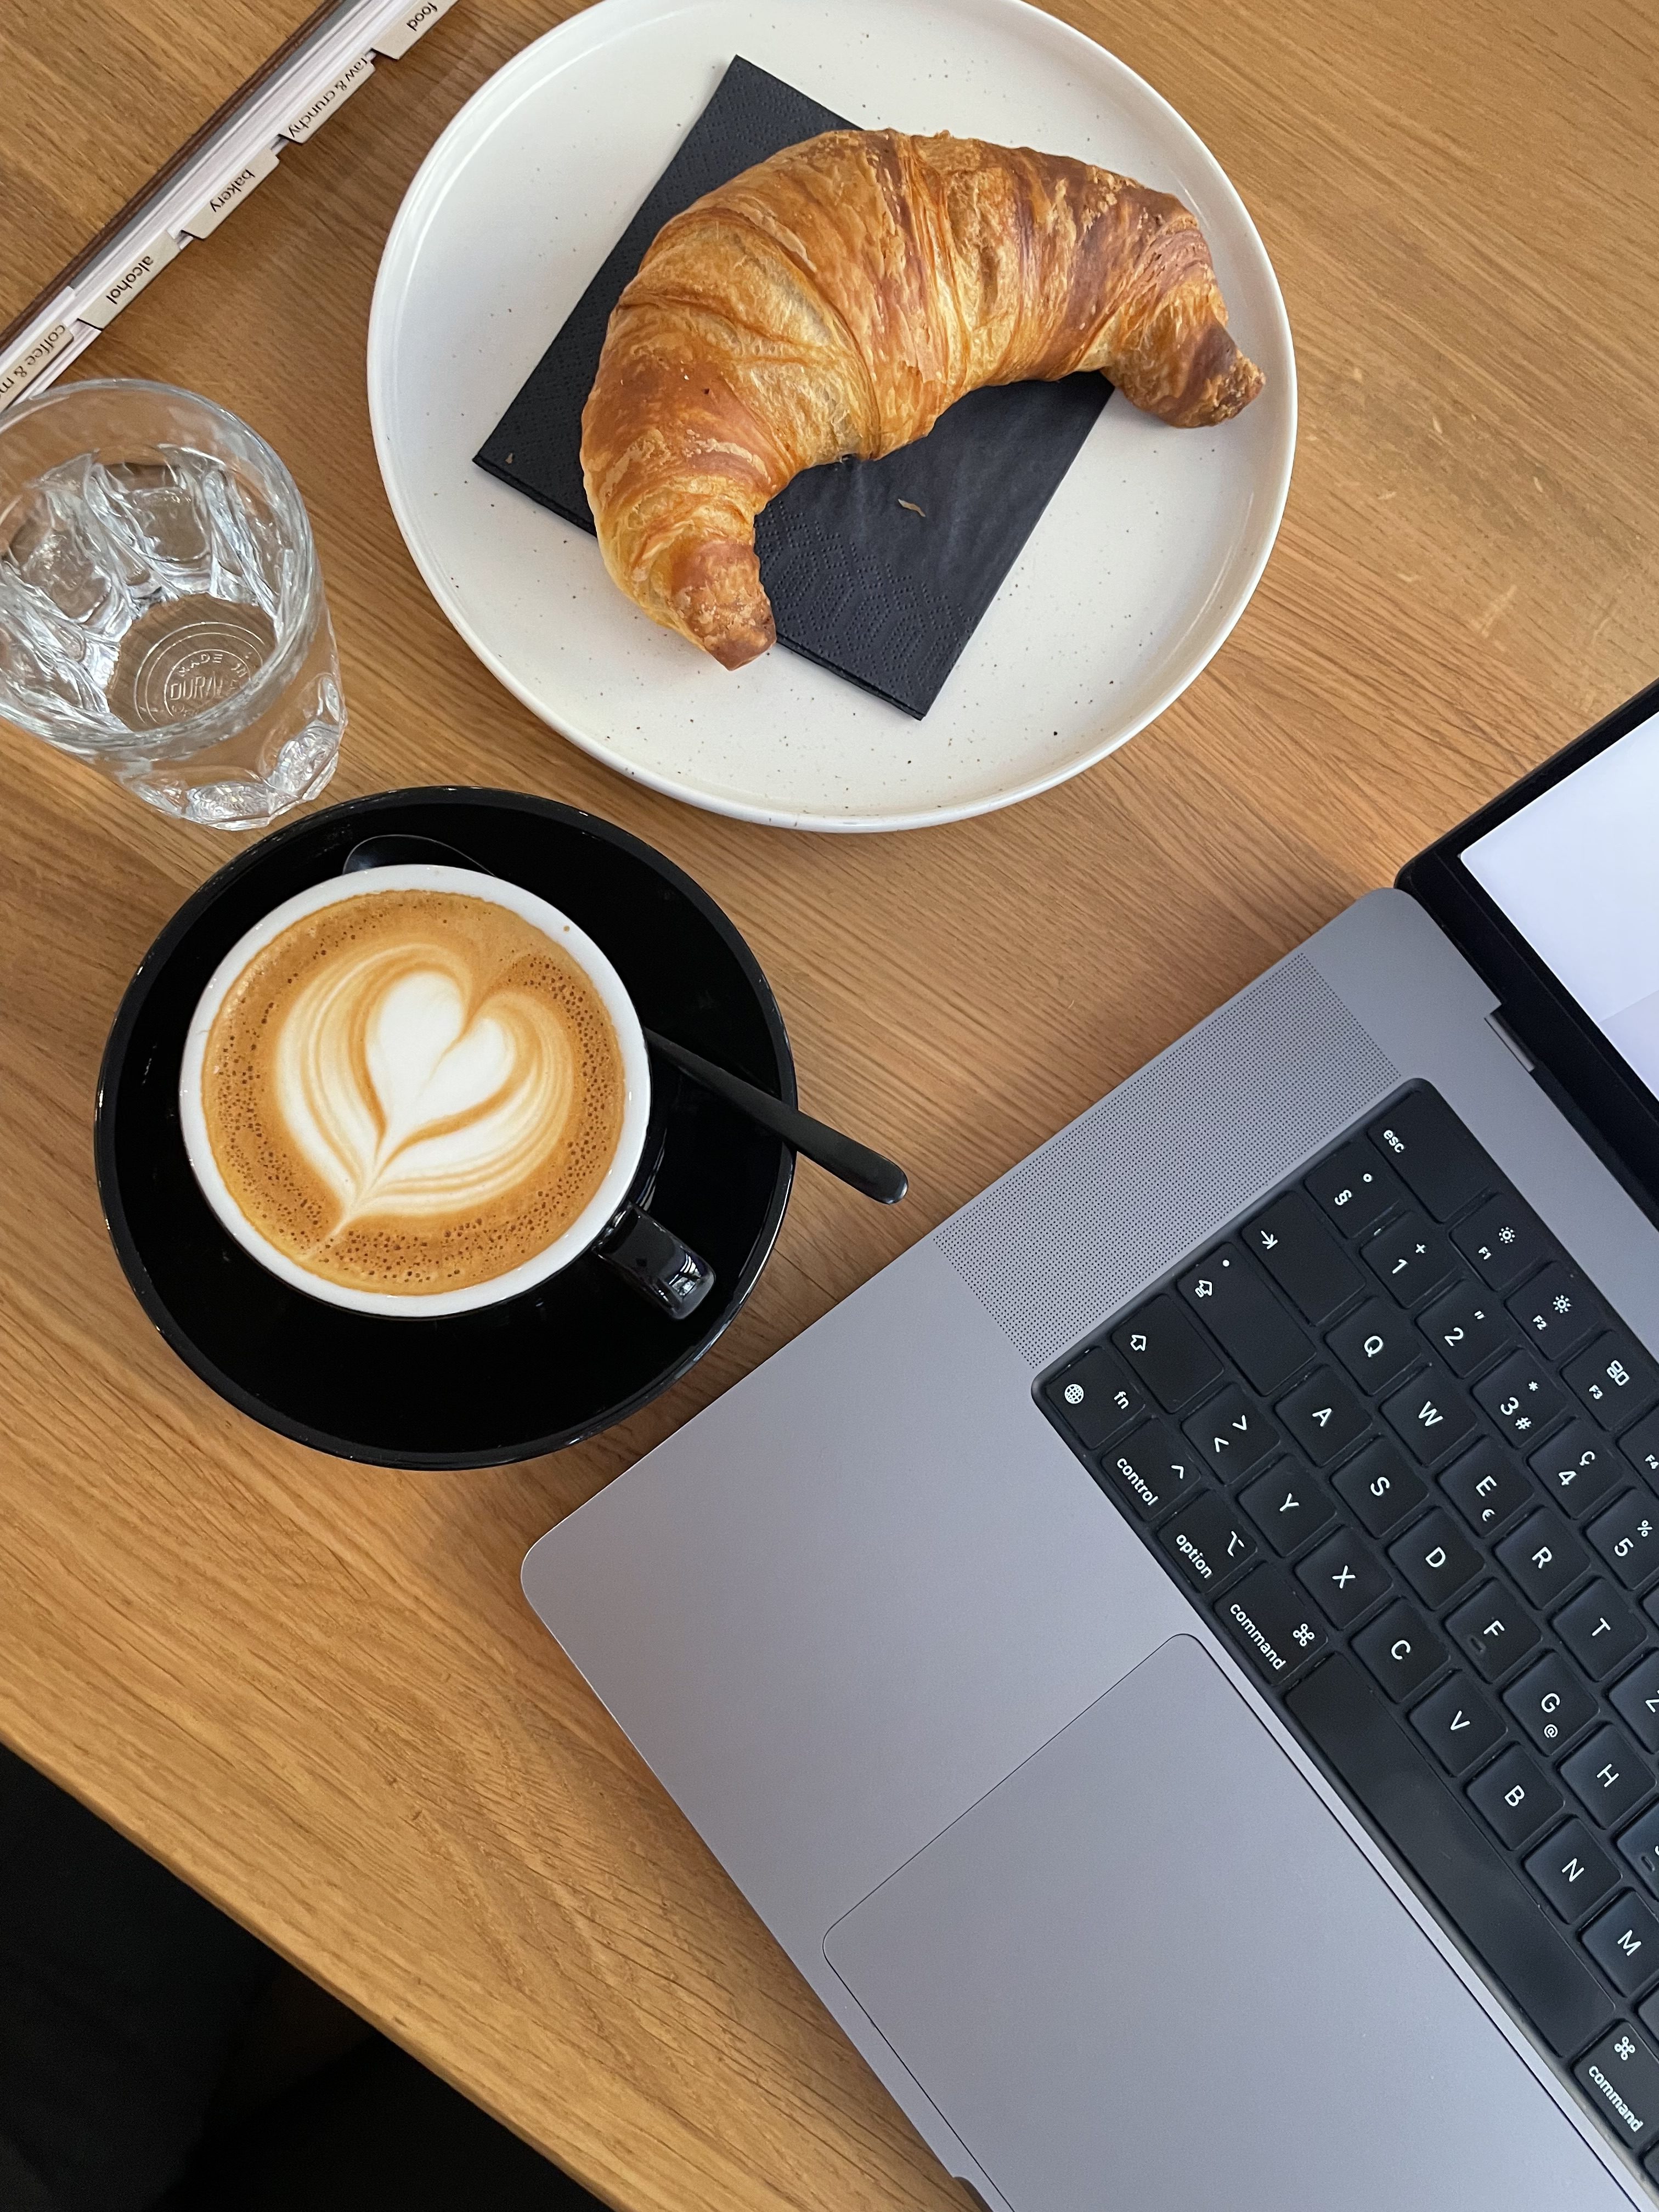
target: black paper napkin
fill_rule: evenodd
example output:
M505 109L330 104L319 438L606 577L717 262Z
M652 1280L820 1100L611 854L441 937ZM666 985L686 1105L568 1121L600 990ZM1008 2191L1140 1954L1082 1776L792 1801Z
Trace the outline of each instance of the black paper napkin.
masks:
M927 437L875 463L848 460L802 473L760 514L756 532L762 572L781 642L921 719L928 710L1110 394L1103 377L1088 373L1052 385L1036 382L974 392L947 411ZM790 144L846 125L844 119L738 56L732 62L702 115L476 458L483 469L590 532L593 528L580 465L580 416L596 373L610 313L662 225L698 198Z

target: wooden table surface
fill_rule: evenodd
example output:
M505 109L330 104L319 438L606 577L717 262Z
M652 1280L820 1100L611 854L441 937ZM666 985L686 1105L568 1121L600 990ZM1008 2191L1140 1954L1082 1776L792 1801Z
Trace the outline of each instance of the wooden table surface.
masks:
M0 12L0 329L4 327L312 10L311 0L8 0Z
M101 1040L135 963L168 915L231 848L212 834L168 823L33 740L0 727L0 1735L617 2206L727 2211L957 2204L957 2196L522 1603L516 1571L532 1539L1068 1118L1437 833L1652 676L1659 656L1659 399L1649 319L1659 312L1659 23L1627 0L1062 0L1062 11L1152 80L1206 137L1249 204L1280 275L1298 345L1303 436L1284 533L1255 600L1214 665L1157 726L1073 783L1006 814L902 837L812 839L695 812L616 778L551 734L488 678L426 596L398 538L374 469L364 399L364 333L376 258L403 190L433 137L481 80L563 11L556 0L466 0L118 319L85 368L167 378L211 394L252 421L289 460L316 520L352 720L333 798L435 779L513 786L589 806L650 839L705 882L757 946L792 1027L807 1103L904 1160L914 1196L890 1214L803 1170L774 1261L747 1310L701 1369L623 1429L557 1458L466 1478L375 1473L308 1454L239 1418L178 1364L140 1315L105 1240L93 1186L88 1130ZM137 78L189 86L204 110L226 58L178 0L33 0L7 20L46 74L104 22ZM0 178L12 178L33 117L0 103ZM40 183L25 222L58 226L46 263L75 243ZM260 11L215 0L216 32Z

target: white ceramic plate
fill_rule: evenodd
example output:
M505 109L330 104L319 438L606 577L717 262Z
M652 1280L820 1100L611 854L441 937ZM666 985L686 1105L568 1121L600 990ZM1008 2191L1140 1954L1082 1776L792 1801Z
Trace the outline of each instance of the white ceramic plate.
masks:
M1289 326L1272 266L1243 204L1205 146L1159 95L1097 45L1020 0L602 0L526 49L480 89L439 140L410 186L385 247L368 343L369 403L380 468L405 541L440 605L483 661L538 715L611 767L668 793L746 820L820 830L891 830L947 821L1007 805L1073 775L1147 725L1201 672L1246 605L1271 550L1288 489L1295 437L1295 374ZM1210 243L1238 342L1266 370L1267 390L1239 419L1211 431L1171 430L1115 398L1103 413L929 714L920 723L781 647L732 674L650 622L608 580L592 538L477 470L471 459L738 53L859 123L1021 143L1091 160L1177 194L1195 211Z

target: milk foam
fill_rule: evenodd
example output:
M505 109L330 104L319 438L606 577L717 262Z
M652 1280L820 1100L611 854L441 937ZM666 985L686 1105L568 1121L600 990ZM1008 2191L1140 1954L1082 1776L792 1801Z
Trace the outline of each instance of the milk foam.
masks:
M366 1214L413 1222L496 1204L523 1182L565 1136L577 1105L574 1044L557 1008L525 991L495 990L474 1011L465 963L445 958L442 946L372 948L335 962L293 999L277 1026L273 1102L285 1133L339 1196L339 1228Z
M617 1040L597 991L579 965L523 916L466 893L392 890L342 901L297 922L256 957L224 1000L210 1035L202 1090L212 1152L236 1203L266 1239L309 1270L344 1285L418 1293L483 1282L545 1249L580 1213L608 1170L620 1135L624 1088Z

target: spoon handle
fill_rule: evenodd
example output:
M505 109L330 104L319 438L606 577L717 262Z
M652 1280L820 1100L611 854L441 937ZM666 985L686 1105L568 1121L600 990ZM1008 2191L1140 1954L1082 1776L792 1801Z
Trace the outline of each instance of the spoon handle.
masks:
M871 1199L887 1205L897 1203L906 1194L908 1182L902 1170L890 1159L775 1097L769 1093L650 1029L643 1033L651 1049L714 1094L720 1097L804 1156Z
M905 1197L908 1179L895 1163L650 1029L643 1029L648 1044L654 1052L822 1168L876 1201L891 1206ZM441 842L417 836L386 833L360 842L346 855L343 873L404 862L442 864L490 873L468 855Z

